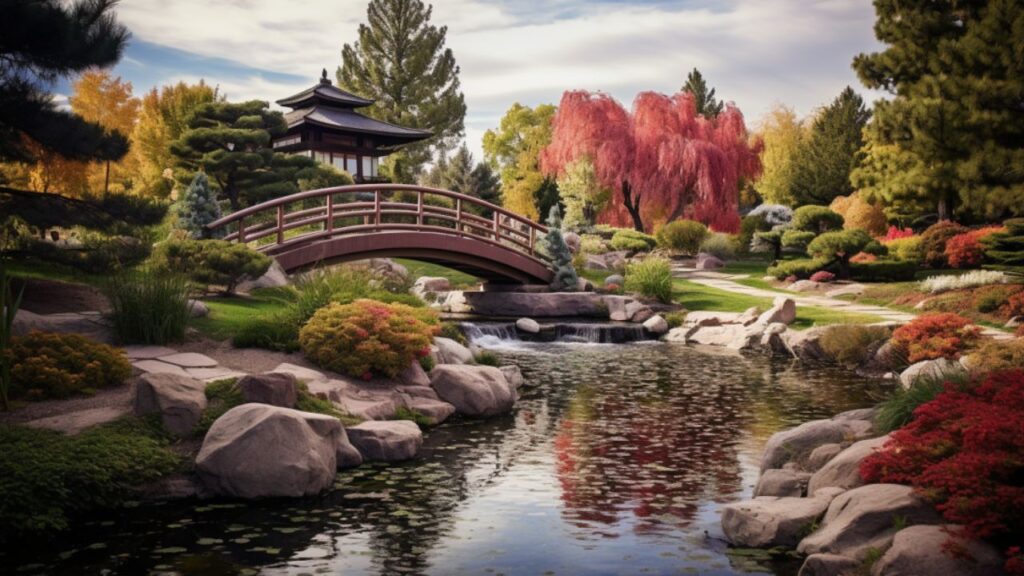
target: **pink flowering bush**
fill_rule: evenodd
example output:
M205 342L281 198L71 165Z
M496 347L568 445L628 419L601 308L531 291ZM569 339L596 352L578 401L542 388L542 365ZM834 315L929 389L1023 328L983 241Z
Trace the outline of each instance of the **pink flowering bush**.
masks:
M901 229L896 226L890 226L886 234L883 239L884 241L888 241L911 237L914 236L913 230L909 228L905 228Z
M825 283L832 282L835 278L835 274L827 271L822 270L814 273L810 276L810 280L814 282Z

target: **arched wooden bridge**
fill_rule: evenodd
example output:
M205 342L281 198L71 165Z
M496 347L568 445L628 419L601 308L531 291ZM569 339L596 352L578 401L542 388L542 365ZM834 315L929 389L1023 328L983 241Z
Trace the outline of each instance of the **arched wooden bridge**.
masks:
M208 225L212 231L227 229L223 239L248 244L277 260L286 271L291 272L331 263L382 257L401 257L442 264L495 283L549 284L553 276L549 264L537 251L537 239L548 231L546 227L480 199L451 191L403 184L361 184L313 190L274 199L233 213Z

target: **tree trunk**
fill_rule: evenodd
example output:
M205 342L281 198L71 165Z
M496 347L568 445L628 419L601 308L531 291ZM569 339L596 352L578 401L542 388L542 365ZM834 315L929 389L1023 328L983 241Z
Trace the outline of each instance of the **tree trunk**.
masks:
M850 275L849 258L847 257L842 257L838 259L839 269L839 278L845 280L849 279Z
M106 163L105 172L104 192L105 196L108 193L109 189L110 165L109 159Z
M639 208L640 202L639 193L634 198L629 181L623 181L622 186L622 193L625 206L633 221L634 229L639 232L644 232L644 229Z

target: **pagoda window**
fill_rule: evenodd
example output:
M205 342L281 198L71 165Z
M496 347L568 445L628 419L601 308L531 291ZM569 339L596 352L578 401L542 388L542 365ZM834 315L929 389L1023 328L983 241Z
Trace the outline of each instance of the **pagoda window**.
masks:
M330 156L328 152L315 151L314 156L314 160L319 163L326 164L330 164Z
M345 158L344 154L332 154L332 165L339 170L344 171L345 169Z
M362 165L362 171L363 177L372 177L376 175L373 166L372 157L366 156L361 157Z
M345 155L345 170L351 175L355 176L358 171L358 160L357 156L353 155Z

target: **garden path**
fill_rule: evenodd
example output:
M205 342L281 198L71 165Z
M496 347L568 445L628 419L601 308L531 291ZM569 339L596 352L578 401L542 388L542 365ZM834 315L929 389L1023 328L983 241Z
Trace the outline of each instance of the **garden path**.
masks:
M758 288L739 284L735 280L749 278L749 274L730 274L685 267L674 267L673 272L674 277L710 287L748 296L773 299L782 294L794 300L797 306L808 306L840 309L847 312L870 314L881 317L888 321L904 323L913 319L916 315L881 306L862 304L821 295L809 295ZM1013 336L1006 332L987 327L982 327L982 334L995 339L1009 339Z

